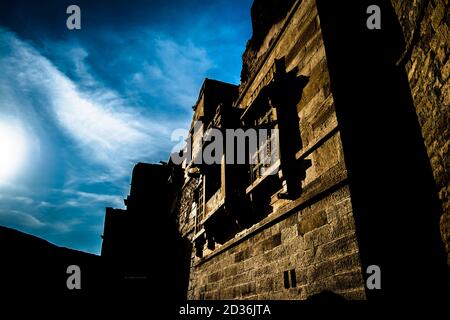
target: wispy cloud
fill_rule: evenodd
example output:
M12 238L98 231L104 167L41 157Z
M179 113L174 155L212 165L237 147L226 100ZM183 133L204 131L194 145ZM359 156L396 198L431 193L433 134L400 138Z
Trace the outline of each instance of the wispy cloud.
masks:
M120 207L124 206L122 197L118 195L111 195L85 192L74 190L67 189L67 190L60 191L65 194L66 202L61 205L67 205L75 207L94 207L99 204L102 204L103 206Z
M142 71L138 72L133 75L132 79L137 86L146 89L151 94L164 97L172 102L182 108L188 109L195 103L200 85L203 78L207 71L214 67L214 63L207 53L205 49L197 46L190 41L179 43L162 35L147 34L145 38L149 43L150 48L154 51L153 60L144 64Z
M20 39L13 33L0 28L0 116L20 119L36 139L35 145L41 144L54 153L45 153L47 162L57 164L56 168L47 165L46 180L57 178L59 186L57 190L45 181L35 183L45 188L41 189L3 185L0 191L0 224L5 225L67 243L83 245L83 239L88 242L90 248L97 248L100 241L97 233L102 229L104 206L123 207L123 195L127 191L132 165L139 161L151 161L170 151L170 132L180 124L176 119L164 121L150 117L145 112L145 106L133 105L114 90L97 81L86 62L88 51L78 47L70 51L78 80L74 81L29 43ZM82 186L101 182L103 186L112 186L86 191ZM28 161L34 171L41 169L31 156ZM105 189L122 190L116 193L104 193ZM56 131L61 138L55 142ZM46 136L52 136L54 140L47 140ZM56 144L50 149L50 143ZM96 234L88 235L94 230ZM64 166L61 172L59 166ZM123 183L123 187L116 186Z
M41 230L41 231L45 229L53 232L62 233L68 233L73 231L75 227L81 223L81 220L77 218L67 219L60 221L47 221L37 218L35 213L31 214L23 211L13 210L8 213L0 213L1 220L7 219L9 225L16 227L25 228L33 230Z
M36 229L44 227L45 223L41 221L33 215L28 213L17 210L12 210L8 211L0 211L0 220L8 220L8 224L14 226L19 226L26 227L32 229Z
M59 175L59 186L55 188L42 182L45 189L40 190L25 187L21 189L3 186L0 207L0 223L33 233L51 235L56 239L81 233L101 230L105 206L123 207L123 197L128 190L128 182L133 164L139 161L153 161L170 152L173 143L170 139L171 132L188 122L187 114L172 113L167 107L173 105L186 110L195 102L202 79L201 74L212 67L213 63L208 57L206 51L189 42L179 43L168 38L152 37L151 47L153 59L142 62L141 71L132 73L128 76L134 86L129 90L154 95L160 105L148 107L147 102L139 104L99 81L88 62L89 52L81 46L69 47L67 51L72 68L72 78L30 43L21 39L15 34L0 27L0 116L17 117L22 121L36 141L35 145L41 145L53 153L42 152L48 163L55 163L57 167L46 166L47 175L51 177ZM102 184L102 188L85 190L84 186ZM32 169L39 171L37 164L29 161ZM155 113L158 107L167 108ZM60 137L55 141L56 131Z
M11 54L1 57L0 64L3 71L11 80L11 85L16 85L24 92L35 92L44 99L45 103L35 106L46 108L48 113L53 116L62 131L72 139L77 149L88 161L98 163L109 169L109 173L113 176L121 176L128 174L129 164L138 160L148 158L166 148L170 131L170 124L152 121L151 119L143 117L138 108L120 104L123 102L115 92L98 84L95 92L83 92L64 74L57 69L53 64L30 45L18 39L12 33L1 31L2 42L10 49ZM78 69L92 84L94 80L88 77L87 71L83 64L82 59L85 54L78 52L76 56Z
M105 206L123 207L123 197L128 193L131 170L135 162L156 162L168 156L175 142L169 141L173 130L187 127L191 117L191 107L197 99L198 91L205 76L214 77L218 67L229 55L223 45L231 35L213 32L203 32L204 28L190 30L163 31L140 25L120 32L110 31L92 32L86 37L39 39L35 42L24 40L14 33L0 27L0 117L6 115L20 119L33 141L31 145L41 146L30 152L28 170L23 185L13 184L0 187L0 223L41 236L57 243L95 252L99 249ZM226 66L223 74L233 74L232 78L216 78L230 81L240 72ZM241 48L235 48L233 37L233 54L237 52L236 57L228 61L240 61ZM183 26L192 28L194 24L186 22Z

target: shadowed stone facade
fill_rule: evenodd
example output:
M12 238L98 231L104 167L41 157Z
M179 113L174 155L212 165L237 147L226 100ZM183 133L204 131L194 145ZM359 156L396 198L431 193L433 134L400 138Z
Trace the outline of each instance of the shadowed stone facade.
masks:
M234 216L248 216L256 213L257 217L248 225L243 223L237 227L236 234L229 240L215 246L215 250L208 249L205 241L202 257L193 257L188 298L194 299L303 299L327 289L349 298L365 299L364 286L347 179L347 174L336 116L318 14L314 1L295 2L292 6L287 6L281 17L279 10L273 20L269 15L275 2L256 1L252 10L254 26L258 26L257 32L249 42L243 57L244 63L239 95L232 108L242 109L241 122L250 121L259 116L256 112L251 114L252 109L269 107L278 110L277 117L272 118L280 130L280 148L284 140L297 139L295 143L286 147L288 155L280 161L290 161L289 165L277 163L279 171L277 175L261 177L254 181L240 180L242 197L250 203L248 207L235 208ZM269 101L260 97L264 88L277 81L277 74L293 74L303 79L302 84L292 89L302 94L292 103L278 108L268 104L276 102L276 97ZM293 114L294 124L290 128L280 121L284 113ZM287 172L297 178L289 186ZM291 278L285 287L285 272ZM287 193L289 197L281 197L280 193ZM265 30L266 34L262 37L260 31ZM193 183L188 179L186 187ZM284 61L277 65L278 58Z
M450 231L449 176L449 146L450 142L449 123L450 89L450 25L449 0L427 1L392 1L392 4L399 19L406 41L406 46L403 54L397 63L407 71L408 79L422 134L430 161L442 205L443 213L441 219L441 231L446 247L448 259L450 265Z
M182 159L188 153L181 165L174 161L161 166L139 164L135 169L127 211L107 209L102 256L111 264L120 266L114 273L123 281L124 275L144 273L146 280L156 276L158 289L149 281L142 282L143 289L171 292L171 285L187 286L182 275L189 269L188 299L287 299L334 298L382 300L442 298L448 287L449 222L448 203L449 18L447 0L426 1L365 0L357 1L296 0L255 0L251 10L253 35L245 47L240 86L205 78L196 103L188 139L192 144L175 156ZM258 143L256 150L246 151L246 164L225 161L225 155L219 155L220 163L208 164L198 160L214 143L213 129L225 135L230 130L257 129ZM381 8L381 30L366 28L367 9L372 4ZM366 286L373 264L381 269L381 290L371 290ZM223 142L224 152L236 154L236 146ZM146 251L149 243L165 244L157 251ZM163 237L147 229L152 223L162 230ZM269 130L269 135L262 135L258 129ZM164 264L153 262L156 255ZM176 297L184 298L185 290Z
M448 292L450 255L449 178L449 91L450 21L448 0L371 0L349 1L321 0L255 0L251 10L253 33L244 52L240 86L205 78L196 103L188 140L192 141L192 154L181 164L171 158L168 163L152 164L138 163L133 170L129 195L125 201L126 209L106 209L101 257L54 246L40 239L5 228L0 228L1 275L2 291L39 296L42 287L72 299L77 293L66 291L67 265L77 264L83 269L83 292L111 297L141 299L148 306L148 297L156 294L156 303L174 305L186 299L312 299L316 301L344 299L398 301L405 298L411 306L416 300L445 299ZM228 163L221 154L220 163L210 164L196 160L212 145L210 128L225 134L229 129L270 129L270 135L264 136L257 130L259 141L256 151L246 152L246 164ZM381 8L381 30L366 28L367 9L372 4ZM366 271L375 264L381 271L381 290L372 290L366 286L371 274ZM237 147L226 144L223 151L236 153Z
M445 253L439 231L439 222L448 253L448 176L447 172L448 134L448 1L418 1L413 4L399 1L363 1L356 5L311 0L278 2L255 0L252 9L253 34L243 55L241 82L236 93L230 93L232 86L206 79L194 111L194 120L202 119L203 126L200 131L190 130L195 144L209 128L275 128L279 130L279 159L268 170L274 170L275 175L260 175L258 165L241 166L222 163L214 169L192 163L184 163L185 179L179 206L179 231L193 243L188 299L305 299L325 291L331 291L348 299L380 298L412 295L414 268L418 268L418 276L429 279L416 285L427 289L446 285ZM371 264L379 265L384 274L383 293L375 293L365 289L366 269ZM384 31L365 32L366 7L378 3L382 10ZM419 198L419 204L405 203L406 197ZM443 209L436 207L437 186ZM203 89L208 85L217 87L213 94ZM424 238L416 238L421 229ZM418 134L419 123L423 137Z

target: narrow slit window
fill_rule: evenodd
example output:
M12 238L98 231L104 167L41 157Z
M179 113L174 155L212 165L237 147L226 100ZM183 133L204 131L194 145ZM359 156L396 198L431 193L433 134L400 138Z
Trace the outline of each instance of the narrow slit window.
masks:
M284 286L287 290L288 289L290 285L289 284L289 273L288 271L284 271Z
M297 286L296 273L295 269L291 269L293 270L290 270L291 283L291 287L293 288Z

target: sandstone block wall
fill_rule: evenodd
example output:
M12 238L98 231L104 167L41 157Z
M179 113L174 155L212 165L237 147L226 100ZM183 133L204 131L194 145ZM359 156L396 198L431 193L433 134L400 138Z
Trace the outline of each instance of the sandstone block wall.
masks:
M406 45L404 53L399 62L406 69L413 99L425 144L433 172L442 206L443 212L441 219L441 232L448 254L448 262L450 266L450 221L449 186L448 182L450 177L449 166L449 149L450 141L449 118L450 94L450 23L449 0L423 0L407 1L391 0L393 7L397 15L404 34Z
M238 106L244 108L249 106L271 69L275 60L284 57L287 71L296 70L297 74L309 78L296 108L299 120L301 147L296 153L296 160L310 160L301 184L303 191L299 198L293 200L279 199L273 201L273 212L252 227L241 232L219 248L202 258L193 257L188 298L193 299L305 299L324 290L329 290L350 299L365 299L365 293L354 222L340 135L331 92L325 52L315 0L295 1L290 13L270 30L258 52L244 54L244 64L251 64L249 81L241 84Z
M365 295L360 265L348 188L342 187L314 204L298 210L280 222L262 227L249 234L248 238L240 242L233 243L215 256L195 266L192 270L188 299L302 299L325 290L330 290L349 299L364 299ZM288 284L284 284L287 273Z

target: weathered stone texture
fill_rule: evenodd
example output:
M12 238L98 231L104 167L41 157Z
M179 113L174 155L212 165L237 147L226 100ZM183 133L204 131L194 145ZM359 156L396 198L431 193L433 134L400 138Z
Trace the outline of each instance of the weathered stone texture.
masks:
M199 182L197 178L191 178L183 187L181 194L181 198L178 204L178 224L180 231L181 235L185 235L193 229L194 225L194 221L190 217L192 204L194 199L194 190L196 189Z
M246 240L210 259L199 263L193 269L190 299L302 299L325 290L330 290L350 299L364 299L365 296L353 220L348 188L344 187L312 205L293 213L290 217L255 234ZM284 288L284 271L296 270L296 288Z
M450 264L450 234L449 173L449 148L450 140L449 127L450 83L449 75L450 69L449 57L450 53L450 23L449 0L427 0L407 1L391 0L404 34L406 45L405 53L400 63L405 65L417 114L425 144L442 204L443 212L441 219L441 234L447 249L449 266Z
M342 145L331 92L326 58L315 1L295 1L291 10L291 15L277 22L270 30L258 50L249 46L244 56L244 67L250 71L249 76L241 85L237 106L244 109L250 105L270 73L276 59L285 57L286 71L296 70L297 75L304 76L308 79L296 108L298 114L301 145L296 154L297 161L306 160L310 161L302 181L302 193L299 198L291 200L272 198L273 212L263 220L237 235L231 241L209 256L199 259L193 259L189 299L303 299L328 289L348 299L365 299L365 293L349 190L345 182L347 174L343 156ZM295 281L291 280L295 273Z

